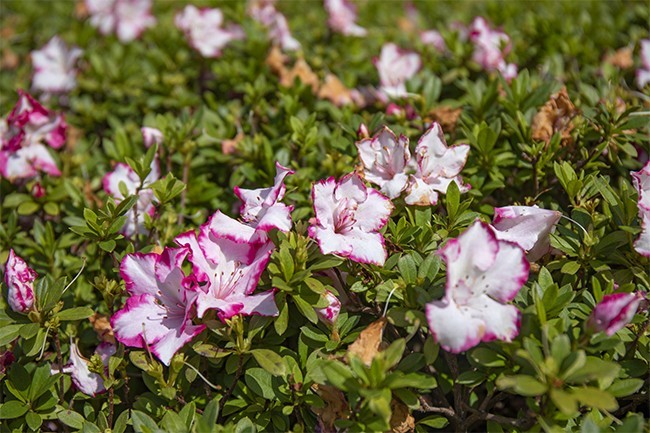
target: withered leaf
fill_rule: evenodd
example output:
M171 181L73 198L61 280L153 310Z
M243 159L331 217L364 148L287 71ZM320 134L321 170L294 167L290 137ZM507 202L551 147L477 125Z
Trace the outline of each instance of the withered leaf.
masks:
M355 355L359 357L366 365L370 365L372 361L379 351L380 345L382 341L383 331L386 325L387 321L385 317L382 317L371 324L359 334L357 338L348 348L348 357Z
M321 431L325 433L336 432L334 422L341 419L348 419L350 414L347 402L344 393L332 386L328 385L321 385L315 384L311 387L325 403L325 407L321 408L312 407L312 411L318 415L319 423L321 426Z
M323 84L318 93L318 97L322 99L327 99L337 106L341 106L351 104L363 105L363 97L358 91L347 88L336 75L328 74L325 78Z
M313 92L317 92L320 84L318 77L312 70L308 63L303 59L298 59L292 68L280 76L280 84L285 87L292 87L296 78L297 78L304 84L311 87Z
M222 141L222 154L229 155L235 153L239 144L244 138L244 134L241 130L233 139L226 139Z
M285 62L286 64L286 56L282 52L279 47L273 46L270 51L265 61L272 71L279 75L286 73Z
M612 65L618 68L623 69L628 69L634 66L633 55L633 51L632 47L624 47L619 49L613 53L606 56L604 62Z
M571 132L573 128L572 120L578 113L578 111L570 99L565 86L557 93L552 95L539 112L534 116L532 124L532 139L539 141L543 141L548 144L555 133L560 133L563 146L568 146L572 144L573 140L571 136Z
M427 120L435 121L439 123L444 131L452 132L455 130L457 122L462 112L462 108L453 108L446 106L440 106L433 109L429 112L430 119Z
M392 413L390 421L390 425L392 433L405 433L414 431L415 427L415 421L407 406L399 400L393 399L391 402L391 409Z
M97 334L99 339L105 342L116 344L116 342L112 328L109 320L107 316L97 313L96 313L88 318L94 330Z

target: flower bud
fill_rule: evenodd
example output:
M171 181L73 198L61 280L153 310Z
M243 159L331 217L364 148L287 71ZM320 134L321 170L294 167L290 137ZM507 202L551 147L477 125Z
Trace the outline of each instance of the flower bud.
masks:
M605 332L609 337L622 328L631 321L644 297L639 291L634 293L615 293L604 296L601 302L595 307L587 321L587 328L593 332Z
M155 144L161 144L164 140L164 135L159 129L150 127L142 127L141 130L145 147L148 148Z
M34 300L34 288L33 283L38 275L35 271L28 266L25 261L14 253L12 248L5 266L5 282L8 288L8 303L11 309L16 312L26 314L33 308Z
M31 193L33 197L38 199L44 197L46 192L44 187L43 187L39 181L32 186Z
M341 308L341 304L338 298L330 291L326 291L322 296L325 296L329 303L327 307L315 309L318 316L320 320L329 325L331 325L335 322L338 317Z
M370 134L368 129L365 123L361 123L357 131L357 136L359 140L370 138Z

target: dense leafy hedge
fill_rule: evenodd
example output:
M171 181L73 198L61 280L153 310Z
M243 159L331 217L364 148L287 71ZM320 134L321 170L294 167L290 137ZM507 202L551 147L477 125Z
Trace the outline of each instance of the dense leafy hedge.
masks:
M295 1L219 2L222 13L185 9L185 2L156 1L149 15L148 0L6 1L1 2L0 145L0 262L5 263L0 318L0 431L395 431L643 431L648 412L649 321L646 295L650 287L649 206L650 98L643 76L650 73L647 2L357 2L358 19L346 2ZM67 66L46 58L61 48L69 50ZM126 4L135 7L111 25L106 19ZM198 25L200 17L224 22Z

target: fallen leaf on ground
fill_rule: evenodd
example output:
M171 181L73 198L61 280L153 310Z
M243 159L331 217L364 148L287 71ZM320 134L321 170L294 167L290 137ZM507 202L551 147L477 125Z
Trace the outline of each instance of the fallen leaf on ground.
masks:
M387 321L385 317L382 317L371 324L359 334L357 338L348 348L348 357L355 355L359 357L368 367L379 351L380 345L382 341L383 331L386 325Z
M226 139L222 141L222 154L229 155L235 153L239 144L244 138L244 133L240 131L233 139Z
M265 63L269 66L271 70L277 74L281 75L286 72L285 64L287 59L285 55L282 52L279 47L273 46L270 51L267 57Z

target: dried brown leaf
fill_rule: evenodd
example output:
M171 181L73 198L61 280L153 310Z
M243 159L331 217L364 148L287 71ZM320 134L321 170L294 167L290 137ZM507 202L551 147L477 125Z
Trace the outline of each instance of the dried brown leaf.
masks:
M606 56L604 62L621 69L628 69L634 66L633 53L632 47L624 47L619 49L613 53Z
M327 99L337 106L341 106L351 104L363 105L363 97L358 91L347 88L336 75L328 74L325 78L323 84L318 93L318 97L322 99Z
M75 5L74 14L77 19L83 19L89 16L89 13L88 8L85 1L83 0L78 0Z
M313 92L317 93L320 83L318 77L312 70L308 63L303 59L298 59L292 69L288 70L285 74L281 74L280 79L280 84L285 87L292 87L296 78L297 78L304 84L311 87Z
M97 313L96 313L88 318L94 330L97 334L99 339L105 342L116 344L116 342L112 328L109 320L107 316Z
M350 414L347 402L345 396L341 391L334 387L329 385L321 385L315 384L311 387L325 403L325 407L321 408L312 407L312 411L318 415L319 422L321 427L321 431L325 433L336 432L334 422L341 419L348 419Z
M19 58L17 54L12 50L8 46L2 50L2 56L0 60L0 67L5 70L10 70L14 69L18 66L19 62Z
M387 321L385 317L382 317L371 324L359 334L357 338L348 348L348 357L355 355L359 357L366 365L370 365L372 361L379 351L384 329Z
M286 71L285 64L287 59L279 47L273 46L269 52L265 62L270 68L273 72L279 75L283 75Z
M226 139L222 141L222 154L229 155L235 153L237 149L239 144L244 138L244 133L240 131L233 139Z
M462 108L453 108L446 106L441 106L433 109L429 112L430 120L434 121L439 123L444 131L453 132L455 129L459 118L462 112Z
M391 402L391 407L392 413L390 421L390 425L392 433L405 433L414 431L415 427L415 421L408 408L405 404L398 400L393 399Z
M557 93L552 95L539 112L534 116L532 124L532 137L534 140L543 141L548 144L555 133L560 133L562 145L567 146L571 145L574 141L570 134L573 129L572 119L578 114L578 111L570 99L565 86Z

